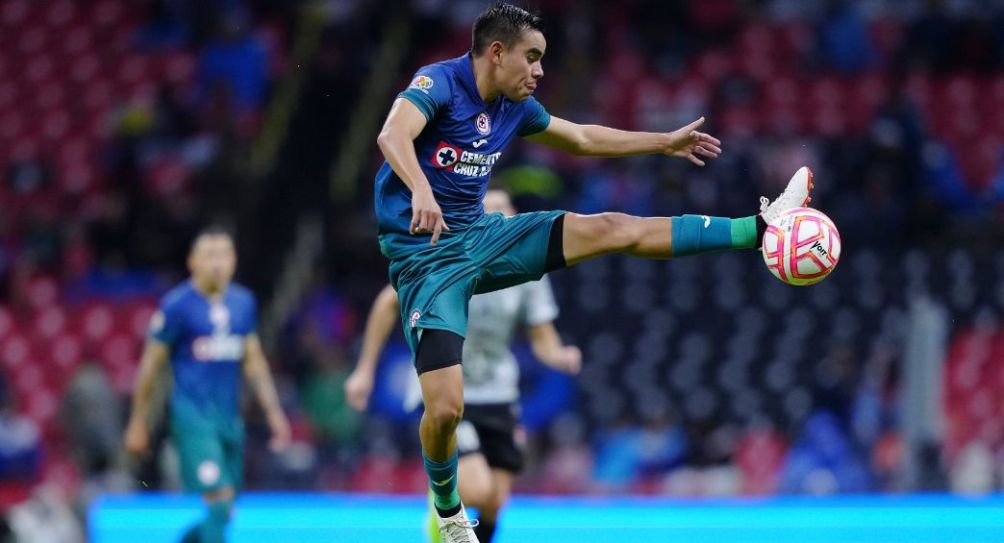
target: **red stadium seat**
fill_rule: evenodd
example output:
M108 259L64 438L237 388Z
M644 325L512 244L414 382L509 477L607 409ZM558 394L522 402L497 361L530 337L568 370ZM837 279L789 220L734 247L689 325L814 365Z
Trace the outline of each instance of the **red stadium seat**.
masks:
M50 358L58 372L65 378L69 378L73 371L79 364L83 355L83 345L79 337L72 334L65 333L57 336L52 340L49 354Z
M190 83L194 77L196 62L192 55L185 53L172 53L165 58L163 62L163 75L167 82L176 85Z
M76 4L71 0L54 0L48 7L46 15L46 21L50 27L60 28L66 26L73 20L76 13Z
M13 29L22 25L25 21L29 12L29 0L6 0L0 4L0 22L9 29Z
M122 3L116 0L99 0L99 2L95 5L91 14L92 19L96 25L104 27L109 27L117 25L123 19L123 8Z
M15 332L16 326L14 318L9 308L5 306L0 305L0 342L11 334Z
M712 49L698 55L693 62L695 73L706 80L717 81L729 74L734 69L733 62L733 56L727 51L716 49Z
M150 321L157 308L156 302L144 300L134 304L128 309L127 317L129 324L129 328L133 336L140 340L145 339L150 325Z
M103 82L94 81L101 68L99 57L93 53L86 53L74 58L72 67L70 69L70 76L71 80L78 84L88 84L84 93L90 93L93 85L97 83L103 84Z
M91 51L94 46L94 37L90 27L79 24L67 29L61 44L62 52L70 59L76 61L83 55Z
M46 28L40 25L35 25L20 29L18 42L16 46L18 51L25 59L32 59L35 55L43 53L47 48L49 37Z
M53 305L41 309L36 315L33 324L33 332L36 338L42 340L43 344L47 344L56 336L62 333L66 327L68 319L64 307L57 305Z
M0 346L0 359L5 367L9 369L15 370L25 366L28 362L28 360L31 355L29 342L25 337L17 333L9 334Z
M59 294L59 289L57 281L53 278L48 276L38 276L29 280L27 286L27 299L30 305L36 310L50 306L58 302Z
M47 55L36 55L28 63L24 72L24 80L34 88L50 82L53 78L54 64L51 58Z
M83 308L78 315L78 325L83 333L84 338L92 342L103 342L111 332L114 324L114 314L109 304L102 302L92 302Z

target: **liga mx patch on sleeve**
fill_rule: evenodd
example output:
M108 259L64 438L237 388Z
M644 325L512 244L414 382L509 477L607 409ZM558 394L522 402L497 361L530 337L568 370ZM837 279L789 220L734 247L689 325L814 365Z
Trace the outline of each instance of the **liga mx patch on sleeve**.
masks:
M408 88L414 88L420 90L428 95L430 89L434 86L434 80L427 76L421 75L415 78L411 83Z

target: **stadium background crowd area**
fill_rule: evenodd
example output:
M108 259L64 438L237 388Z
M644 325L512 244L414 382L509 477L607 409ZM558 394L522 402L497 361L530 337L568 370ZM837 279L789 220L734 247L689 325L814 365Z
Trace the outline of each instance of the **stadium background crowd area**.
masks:
M495 182L512 193L519 209L618 210L647 216L700 212L736 217L754 212L759 194L775 195L798 165L809 164L817 175L813 203L836 220L845 244L844 260L830 279L808 289L789 288L769 276L756 254L729 254L669 263L608 258L552 274L564 339L583 348L584 370L575 381L543 369L517 344L523 370L528 476L517 481L516 492L657 494L681 496L794 493L821 494L919 490L990 491L1004 482L1004 253L1000 247L1004 199L1004 8L992 1L927 2L747 0L584 2L547 0L537 3L548 25L545 77L537 98L556 116L630 129L667 130L706 114L707 129L725 142L722 157L704 169L656 157L611 161L573 158L520 144L495 167ZM0 19L0 504L13 531L80 529L76 516L97 493L178 488L169 446L137 466L127 462L119 441L143 336L159 294L183 276L188 242L200 224L219 221L238 231L239 280L251 286L262 302L262 328L285 408L293 421L295 445L278 458L267 451L264 426L251 414L247 454L247 488L422 493L425 486L414 416L399 407L410 360L400 336L387 352L372 408L361 416L346 406L341 385L352 368L368 306L388 276L375 241L371 183L380 155L373 143L381 116L420 65L466 52L480 1L94 0L1 0Z

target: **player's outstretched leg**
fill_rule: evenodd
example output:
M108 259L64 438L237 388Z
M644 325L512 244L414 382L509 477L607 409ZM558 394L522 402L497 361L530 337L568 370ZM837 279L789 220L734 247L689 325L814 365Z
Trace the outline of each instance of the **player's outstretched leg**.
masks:
M621 253L648 258L673 258L729 249L758 248L767 223L784 211L808 204L812 185L812 174L808 167L803 167L796 172L781 195L771 203L762 197L760 215L735 219L697 215L685 215L681 217L659 217L641 218L618 213L604 213L586 216L570 213L565 216L562 238L563 252L566 265L573 265L596 256L613 253Z
M420 435L425 466L429 479L440 532L445 543L478 543L473 530L477 523L468 520L458 492L456 430L463 414L463 385L462 368L459 364L463 340L460 336L451 332L436 330L424 330L416 354L416 360L425 408L420 424Z

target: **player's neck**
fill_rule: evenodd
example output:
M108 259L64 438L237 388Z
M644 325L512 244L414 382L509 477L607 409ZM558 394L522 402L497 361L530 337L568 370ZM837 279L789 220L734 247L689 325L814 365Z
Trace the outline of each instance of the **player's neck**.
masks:
M225 285L221 286L213 285L206 282L200 282L194 279L191 282L195 290L208 299L214 301L222 297L223 294L226 289Z
M486 104L494 101L502 92L493 89L489 70L490 64L486 56L482 57L472 57L471 59L474 76L479 95Z

